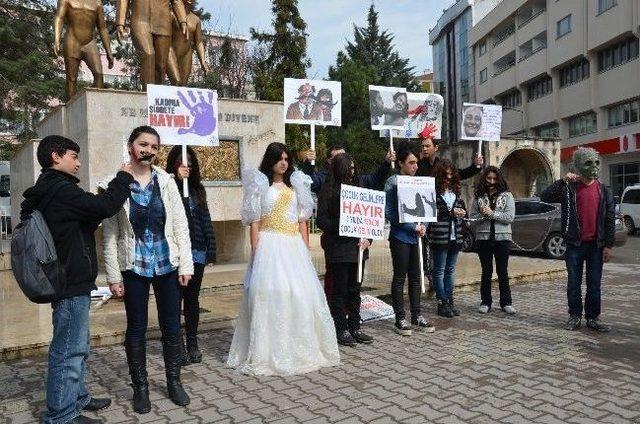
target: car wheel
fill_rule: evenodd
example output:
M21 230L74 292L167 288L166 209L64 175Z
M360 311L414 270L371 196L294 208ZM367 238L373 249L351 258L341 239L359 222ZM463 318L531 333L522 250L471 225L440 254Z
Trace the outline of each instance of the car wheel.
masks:
M624 219L624 224L627 230L627 234L629 235L633 235L635 233L636 229L633 219L629 216L625 216Z
M471 231L467 230L463 231L462 250L465 252L469 252L473 250L474 244L474 237Z
M564 239L561 234L557 233L551 233L545 241L544 246L545 253L552 259L563 259L566 251L566 243Z

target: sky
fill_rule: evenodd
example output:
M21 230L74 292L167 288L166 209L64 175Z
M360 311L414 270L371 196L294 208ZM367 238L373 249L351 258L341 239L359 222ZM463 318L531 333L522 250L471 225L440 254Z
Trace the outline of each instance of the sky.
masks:
M313 63L307 74L310 79L326 79L329 66L335 63L337 52L344 49L347 40L353 40L353 25L366 26L367 11L373 0L299 0L299 10L302 17L306 22L308 37L307 54ZM443 10L453 4L456 0L375 0L373 2L379 14L379 24L382 30L387 30L395 36L394 42L402 57L409 58L416 75L422 74L425 69L432 69L432 49L428 41L428 31L435 25ZM239 34L249 37L249 27L271 32L272 28L271 0L199 0L199 5L212 14L209 29L225 33Z

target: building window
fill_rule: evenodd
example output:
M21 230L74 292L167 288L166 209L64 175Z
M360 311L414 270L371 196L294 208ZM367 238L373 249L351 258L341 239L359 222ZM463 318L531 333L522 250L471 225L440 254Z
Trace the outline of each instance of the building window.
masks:
M614 195L621 196L625 188L640 182L640 162L630 162L628 163L623 163L610 165L610 184Z
M527 97L528 101L532 101L545 96L552 93L552 79L549 75L532 82L527 85Z
M625 125L638 122L640 121L640 100L634 100L608 108L608 127L611 128Z
M486 52L487 50L486 41L482 41L479 45L478 49L479 51L479 56L483 56Z
M559 138L559 124L555 122L551 123L547 124L534 128L533 129L533 134L538 137L543 138Z
M480 71L479 76L480 83L483 83L487 81L487 68L485 68Z
M595 112L587 112L589 113L582 114L569 119L569 137L575 137L587 134L594 133L597 131L597 116Z
M498 102L504 107L513 108L519 106L521 106L522 102L522 98L520 90L514 90L498 98Z
M585 79L589 78L590 74L590 69L588 60L583 58L577 62L575 62L559 70L560 80L560 88L565 87L576 83Z
M598 15L603 13L608 10L617 5L617 4L616 0L598 0Z
M557 22L557 38L559 38L571 32L571 15L569 15Z
M639 40L635 37L631 37L629 38L598 52L598 68L599 72L604 72L628 62L638 58L639 50Z

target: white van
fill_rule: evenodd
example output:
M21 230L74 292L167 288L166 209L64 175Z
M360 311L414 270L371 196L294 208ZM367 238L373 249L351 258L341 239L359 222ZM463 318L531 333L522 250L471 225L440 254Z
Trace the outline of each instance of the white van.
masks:
M625 225L627 228L629 236L633 234L640 228L640 183L628 187L624 190L622 195L619 209L620 213L623 217Z

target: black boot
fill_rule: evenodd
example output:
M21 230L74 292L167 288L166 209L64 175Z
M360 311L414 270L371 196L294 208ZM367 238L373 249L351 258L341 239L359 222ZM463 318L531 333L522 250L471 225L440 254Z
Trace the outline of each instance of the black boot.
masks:
M149 397L149 391L146 366L146 341L125 341L125 348L129 370L132 382L133 392L133 398L132 402L134 411L139 414L145 414L150 412L151 407Z
M444 317L451 318L453 317L453 313L449 304L447 301L439 300L438 299L437 313L438 315Z
M450 297L448 301L451 311L454 316L458 316L461 314L455 305L453 297Z
M199 349L198 344L198 339L196 335L191 336L187 334L187 346L186 346L189 359L190 363L198 363L202 362L202 355Z
M180 339L180 366L184 367L190 364L189 356L188 356L186 347L185 346L184 336L181 332Z
M180 352L181 338L179 334L171 336L163 337L162 341L166 375L167 381L167 386L169 397L176 405L185 406L190 403L189 397L183 388L180 379Z

